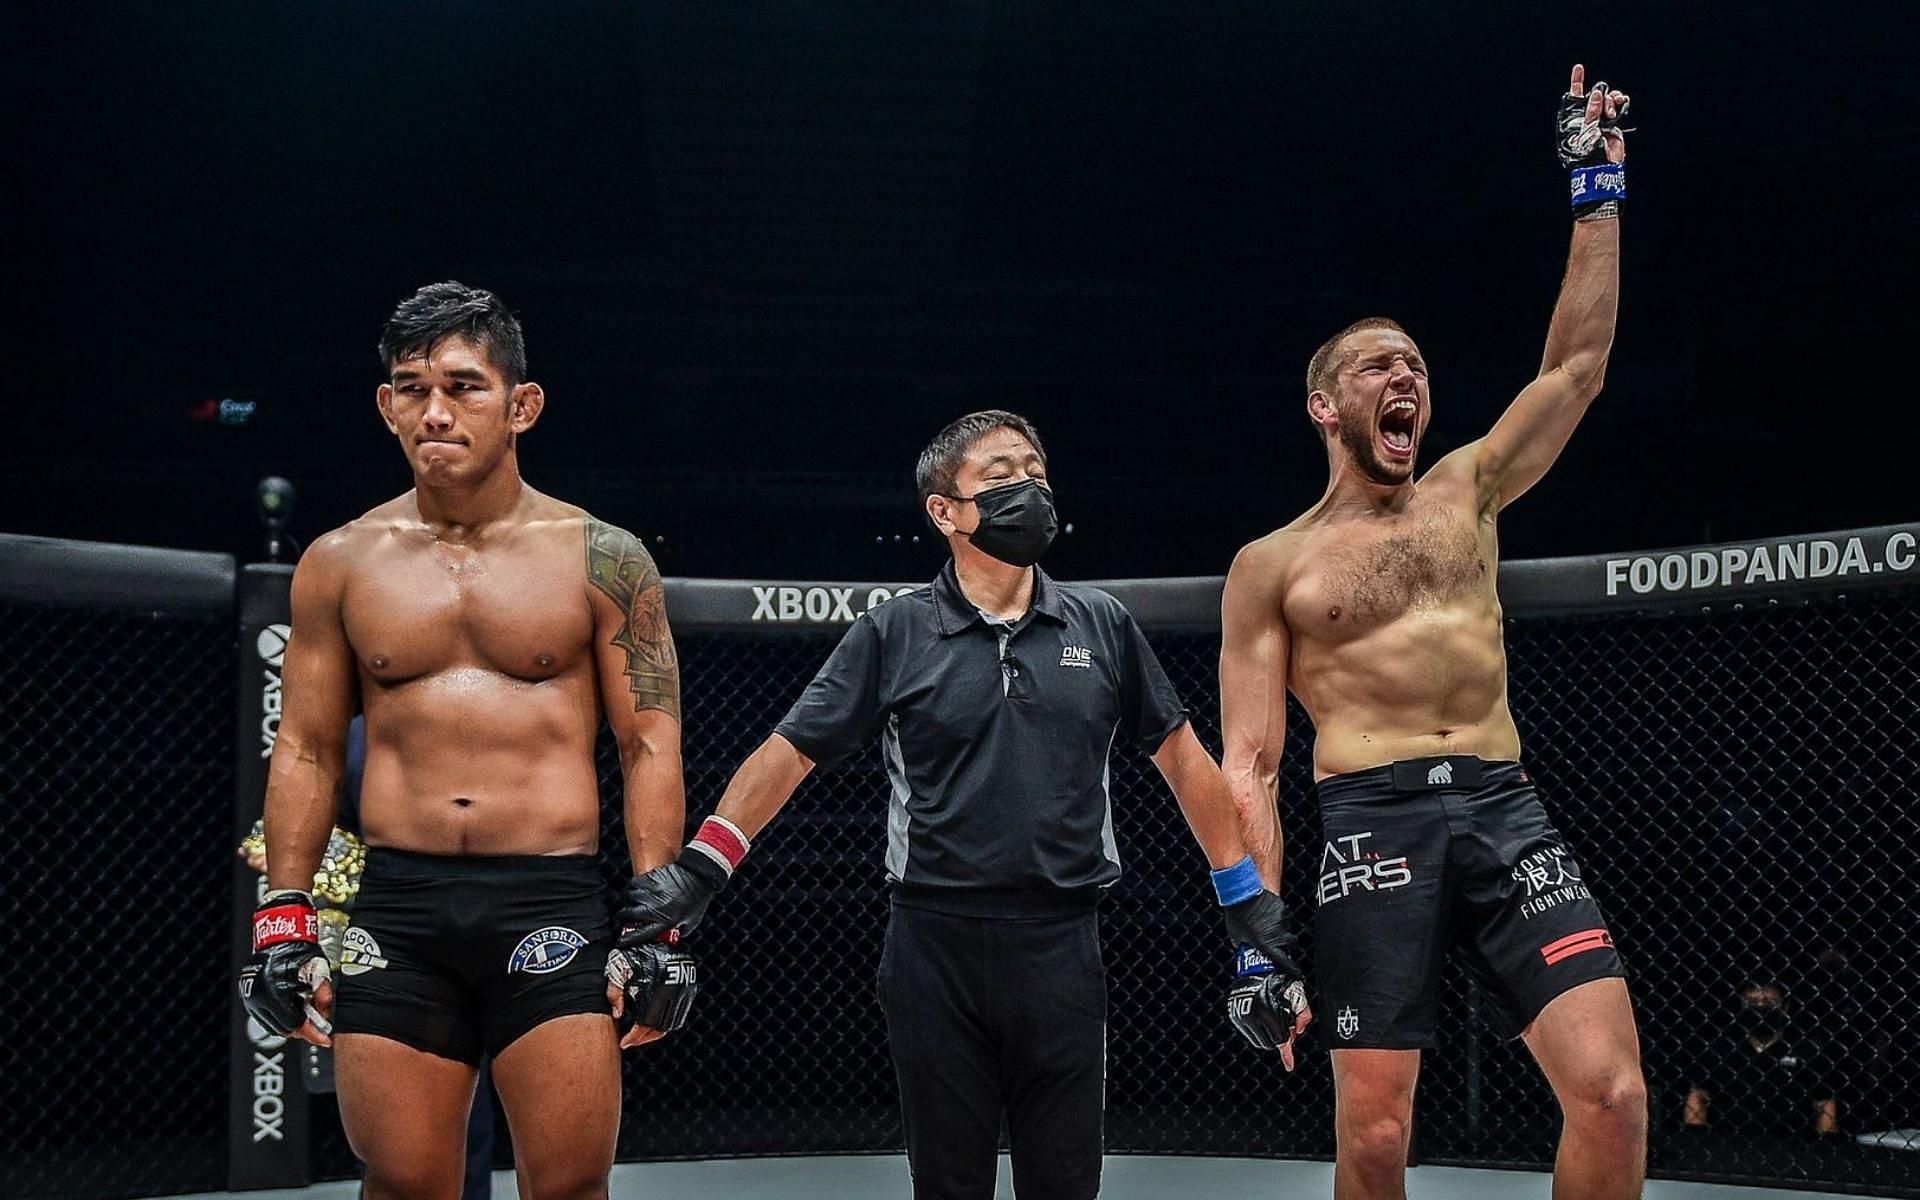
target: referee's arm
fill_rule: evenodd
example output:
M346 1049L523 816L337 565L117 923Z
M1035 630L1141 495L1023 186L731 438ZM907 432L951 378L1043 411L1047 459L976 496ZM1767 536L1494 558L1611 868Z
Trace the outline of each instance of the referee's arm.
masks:
M871 742L883 718L881 691L882 640L873 617L863 617L852 626L774 732L743 762L730 781L714 814L734 824L749 841L777 815L794 791L820 761L831 765Z
M1199 742L1189 721L1170 733L1152 759L1172 790L1184 816L1213 869L1226 868L1248 857L1231 792L1218 764Z
M716 815L732 823L749 839L754 838L780 811L800 784L814 768L815 763L776 731L743 762L730 781L716 810Z
M1117 604L1116 646L1122 664L1120 704L1123 728L1139 747L1151 753L1155 765L1171 787L1183 814L1213 869L1236 865L1248 856L1232 794L1217 762L1198 741L1184 705L1140 627L1124 607Z

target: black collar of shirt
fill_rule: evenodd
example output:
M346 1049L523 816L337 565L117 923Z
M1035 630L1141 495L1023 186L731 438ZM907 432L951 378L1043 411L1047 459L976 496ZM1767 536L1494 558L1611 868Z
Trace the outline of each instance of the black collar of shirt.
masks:
M941 636L951 637L975 625L986 625L986 620L981 612L965 595L960 587L954 562L950 559L932 585ZM1030 617L1043 617L1064 627L1067 621L1058 586L1037 565L1034 569L1034 585L1030 611L1014 623L1016 629L1024 626Z

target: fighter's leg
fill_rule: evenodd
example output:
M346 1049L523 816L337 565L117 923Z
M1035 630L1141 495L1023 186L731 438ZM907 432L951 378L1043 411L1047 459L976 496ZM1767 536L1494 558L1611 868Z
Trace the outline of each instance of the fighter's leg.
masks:
M366 1165L364 1200L458 1200L464 1173L465 1133L478 1070L473 1065L420 1050L388 1038L366 1033L335 1033L334 1040L337 1095L343 1124L354 1153Z
M604 1013L577 1013L543 1022L498 1052L491 1070L512 1135L523 1200L606 1200L609 1174L615 1154L621 1104L620 1060L613 1019Z
M1552 1085L1564 1114L1563 1134L1556 1161L1553 1195L1559 1200L1627 1200L1640 1197L1647 1150L1647 1096L1640 1065L1638 1038L1624 979L1603 977L1577 986L1551 1001L1522 1035Z
M1487 981L1505 1032L1520 1031L1556 1091L1564 1116L1554 1195L1591 1200L1638 1196L1645 1165L1647 1116L1637 1037L1620 959L1601 909L1568 844L1552 824L1524 772L1516 766L1501 768L1473 800L1478 853L1464 884L1467 963Z
M1390 791L1390 771L1376 771L1322 782L1321 791L1324 845L1315 922L1315 946L1318 1024L1329 1033L1336 1092L1336 1200L1398 1200L1404 1196L1414 1090L1423 1050L1434 1046L1441 972L1450 939L1453 893L1449 835L1443 807L1431 793Z
M1420 1050L1336 1049L1331 1051L1335 1089L1336 1160L1334 1184L1334 1200L1404 1200L1414 1092L1420 1065Z

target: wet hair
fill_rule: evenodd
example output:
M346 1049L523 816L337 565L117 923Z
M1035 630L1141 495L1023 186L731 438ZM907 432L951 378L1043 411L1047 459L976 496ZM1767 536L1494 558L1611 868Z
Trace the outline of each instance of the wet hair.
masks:
M1377 329L1387 329L1406 335L1405 329L1394 320L1384 317L1368 317L1351 323L1323 342L1310 359L1306 375L1306 388L1308 395L1318 390L1333 396L1338 371L1346 359L1340 352L1343 341L1354 333ZM1309 421L1324 438L1324 431L1309 413Z
M915 481L922 510L928 497L938 494L950 496L957 485L957 474L973 445L990 432L1002 428L1010 429L1028 441L1045 464L1046 452L1036 429L1026 418L1006 410L984 410L963 416L943 428L920 454L915 467Z
M390 376L399 362L430 353L437 345L449 337L460 335L483 349L492 365L500 371L509 388L526 380L527 371L523 332L518 319L493 292L452 281L428 284L401 302L385 323L379 341L379 354Z

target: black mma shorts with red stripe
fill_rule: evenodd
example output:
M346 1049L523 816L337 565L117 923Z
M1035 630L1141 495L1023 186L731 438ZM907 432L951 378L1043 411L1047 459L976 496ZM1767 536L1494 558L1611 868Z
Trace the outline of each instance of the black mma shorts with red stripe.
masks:
M1315 937L1316 1016L1331 1048L1433 1049L1442 971L1447 953L1456 946L1485 990L1495 1031L1517 1037L1552 1000L1577 985L1626 974L1598 903L1520 763L1450 756L1409 760L1325 779L1315 786L1323 824L1323 847L1317 873Z

